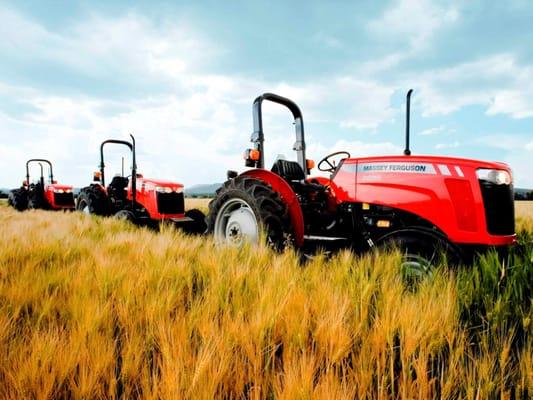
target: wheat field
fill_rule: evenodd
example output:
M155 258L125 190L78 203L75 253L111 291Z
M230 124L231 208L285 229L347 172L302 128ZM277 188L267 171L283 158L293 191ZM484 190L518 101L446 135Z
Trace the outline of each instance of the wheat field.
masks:
M521 242L526 244L522 252L515 251L501 264L493 253L483 257L473 267L453 269L441 268L414 288L407 288L398 272L399 254L371 254L358 258L346 251L329 258L320 255L303 265L295 252L275 253L265 246L241 249L217 248L210 238L192 237L168 227L156 232L112 219L104 219L77 214L36 211L18 213L2 205L0 213L0 398L11 399L142 399L452 399L531 398L533 394L533 218L531 205L517 205L518 227ZM205 209L206 200L198 200L188 205Z

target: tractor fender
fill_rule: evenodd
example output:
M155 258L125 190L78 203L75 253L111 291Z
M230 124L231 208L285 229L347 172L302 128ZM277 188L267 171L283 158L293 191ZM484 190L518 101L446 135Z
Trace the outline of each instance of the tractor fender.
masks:
M303 247L304 239L304 220L301 208L295 193L288 183L278 175L270 171L262 169L252 169L241 174L241 176L248 176L263 181L271 186L273 190L278 193L287 206L294 236L294 242L297 248Z
M107 189L100 183L92 183L91 186L93 186L97 188L101 191L107 196Z

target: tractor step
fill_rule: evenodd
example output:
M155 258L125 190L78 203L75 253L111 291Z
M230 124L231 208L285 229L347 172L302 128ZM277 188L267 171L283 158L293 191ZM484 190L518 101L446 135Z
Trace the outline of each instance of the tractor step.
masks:
M305 235L304 238L305 240L318 241L326 241L330 242L339 241L346 241L349 239L342 237L335 237L325 236L309 235Z
M177 218L171 218L168 220L175 222L190 222L195 221L192 218L184 216L185 217Z

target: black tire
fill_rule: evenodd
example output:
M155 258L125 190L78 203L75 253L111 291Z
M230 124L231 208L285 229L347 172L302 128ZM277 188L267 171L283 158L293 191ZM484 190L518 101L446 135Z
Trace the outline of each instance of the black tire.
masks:
M23 211L27 209L28 205L27 192L25 188L15 189L10 191L8 195L8 204L14 208L19 211Z
M127 221L133 224L137 223L136 222L136 219L134 214L132 211L123 209L124 210L120 210L114 214L115 218L117 218L121 220Z
M267 243L277 250L283 250L286 246L291 244L292 240L289 215L287 206L278 194L268 184L261 180L245 176L239 176L224 183L217 191L216 196L209 204L209 213L207 219L207 233L212 233L217 241L237 246L241 246L248 237L238 232L234 235L227 235L227 230L221 227L223 215L218 219L219 213L226 210L226 206L231 202L240 202L246 205L243 208L252 212L260 233L261 229L266 235Z
M390 233L380 239L377 245L378 249L387 249L385 250L398 249L402 254L401 272L408 281L416 281L426 276L430 276L436 268L442 265L456 265L460 263L462 259L460 250L441 235L428 229L422 228L414 228L410 229L404 229Z
M76 206L76 210L89 214L93 214L102 216L106 216L110 215L110 209L108 199L106 194L96 185L92 184L91 186L85 187L81 189L77 198Z
M188 233L198 235L205 233L207 229L206 218L203 212L197 209L192 209L185 212L185 216L193 220L185 222L182 226L183 230Z

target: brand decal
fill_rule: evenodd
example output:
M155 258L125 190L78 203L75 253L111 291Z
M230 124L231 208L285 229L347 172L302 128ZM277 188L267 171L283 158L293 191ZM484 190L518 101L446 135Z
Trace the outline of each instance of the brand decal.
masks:
M435 169L432 164L424 163L417 163L399 162L394 163L362 163L357 165L357 172L363 173L374 172L406 173L434 174L436 174Z

